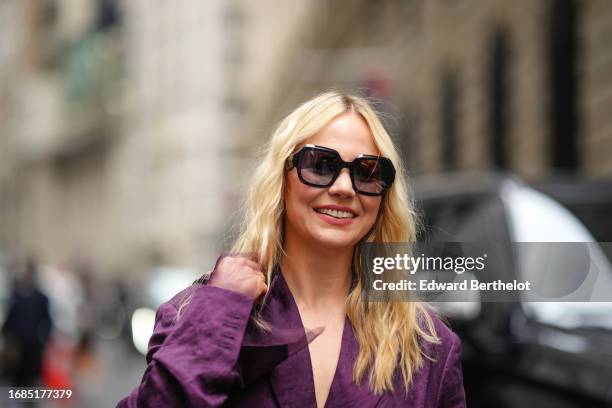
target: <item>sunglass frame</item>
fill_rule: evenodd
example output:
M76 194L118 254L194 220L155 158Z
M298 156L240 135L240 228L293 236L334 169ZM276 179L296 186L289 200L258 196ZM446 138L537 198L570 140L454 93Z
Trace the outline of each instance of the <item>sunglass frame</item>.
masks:
M344 161L336 150L322 146L311 144L305 144L302 148L287 159L285 167L288 172L296 167L298 175L301 182L312 187L327 188L334 184L334 183L339 176L343 168L348 168L350 173L350 178L354 191L360 194L371 196L381 196L390 188L394 181L396 172L391 160L385 157L372 155L362 154L356 157L353 161L349 162ZM321 151L334 154L337 158L337 160L340 165L334 174L330 182L324 185L310 182L303 177L301 172L300 161L305 153L313 150ZM371 160L376 160L387 165L390 172L388 182L385 180L386 185L381 192L377 193L362 191L356 187L354 169L357 162L364 159Z

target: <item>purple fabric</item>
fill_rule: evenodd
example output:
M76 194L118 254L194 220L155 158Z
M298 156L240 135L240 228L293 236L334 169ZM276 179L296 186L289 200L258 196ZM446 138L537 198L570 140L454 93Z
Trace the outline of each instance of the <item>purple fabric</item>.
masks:
M305 329L302 325L297 306L278 267L262 310L264 319L270 326L270 332L263 332L249 319L253 303L246 296L217 287L203 286L187 289L159 307L157 312L154 332L149 342L149 348L146 356L147 366L140 385L117 404L118 408L149 407L214 407L223 405L233 407L316 407L314 386L308 342L314 340L323 328ZM394 378L395 391L378 396L370 392L365 384L358 386L352 381L353 364L358 351L358 344L350 321L346 318L338 364L325 407L466 407L461 366L461 343L456 335L434 316L434 321L441 345L423 343L424 352L436 361L425 359L423 367L414 375L412 385L406 397L398 369ZM178 307L187 294L192 294L193 298L180 317L176 319Z

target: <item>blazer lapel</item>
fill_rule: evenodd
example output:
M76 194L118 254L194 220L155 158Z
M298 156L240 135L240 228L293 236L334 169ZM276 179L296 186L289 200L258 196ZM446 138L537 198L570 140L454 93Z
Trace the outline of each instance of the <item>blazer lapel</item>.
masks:
M262 317L269 327L266 332L251 322L247 328L240 352L239 365L244 387L267 374L270 386L280 407L316 407L316 399L312 367L308 346L325 328L320 327L309 330L303 327L297 306L278 265L269 288L268 295L262 308ZM350 406L373 407L385 401L381 396L376 396L368 390L367 374L361 386L357 387L352 380L353 366L359 350L359 346L350 321L346 318L342 338L342 344L338 362L326 404L326 408Z
M382 395L378 396L369 391L367 377L367 373L359 388L353 381L353 366L358 354L359 346L348 316L345 320L345 325L342 337L342 343L338 362L325 407L330 408L354 406L364 407L373 407L380 403Z
M239 367L244 387L267 374L274 394L281 407L296 406L305 407L316 406L316 400L310 359L307 346L312 341L322 332L324 328L317 328L310 330L305 330L302 324L298 309L287 285L277 266L271 283L268 295L262 308L262 319L268 326L270 330L263 330L251 322L248 326L242 343L239 361Z

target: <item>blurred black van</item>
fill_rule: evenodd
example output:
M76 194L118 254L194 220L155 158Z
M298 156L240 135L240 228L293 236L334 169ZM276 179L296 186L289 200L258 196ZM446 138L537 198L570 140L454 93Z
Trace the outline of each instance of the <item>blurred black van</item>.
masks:
M441 314L445 315L462 340L464 377L468 407L568 407L612 407L612 302L527 303L517 298L516 302L492 303L473 302L436 304ZM509 244L513 242L594 242L594 236L575 215L551 197L529 186L517 178L502 174L466 174L445 174L414 178L414 193L422 224L418 240L508 243L505 263L496 270L506 281L509 275L517 278L527 272L520 270L522 264ZM612 295L612 268L602 249L596 255L602 276L598 283ZM571 202L572 196L565 196L566 201Z
M575 176L552 176L544 180L529 184L535 189L551 197L568 209L585 225L596 240L600 242L612 242L612 180L595 180L585 179ZM612 246L606 246L606 254L612 262Z

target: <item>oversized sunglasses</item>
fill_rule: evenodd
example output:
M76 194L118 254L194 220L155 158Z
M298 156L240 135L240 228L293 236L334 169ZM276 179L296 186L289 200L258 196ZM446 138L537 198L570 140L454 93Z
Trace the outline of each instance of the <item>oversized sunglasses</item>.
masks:
M324 188L329 187L334 183L343 168L349 168L353 189L358 193L371 196L381 196L392 184L395 177L395 169L391 161L385 157L361 154L351 162L343 161L339 153L335 150L317 145L307 144L287 159L285 167L288 171L296 167L300 181L309 186Z

